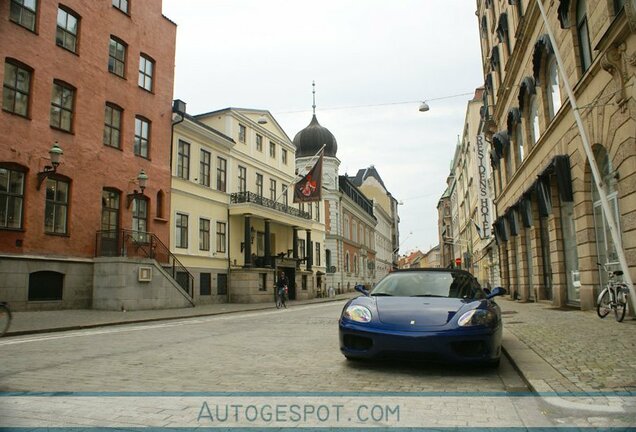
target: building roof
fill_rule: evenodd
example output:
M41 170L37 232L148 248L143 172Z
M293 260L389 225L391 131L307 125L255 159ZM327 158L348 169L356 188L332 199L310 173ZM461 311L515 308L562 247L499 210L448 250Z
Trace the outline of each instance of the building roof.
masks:
M293 143L296 147L296 157L304 157L316 155L324 144L324 156L331 157L335 157L337 152L337 141L333 134L326 128L320 125L315 114L314 114L309 125L297 133L293 139Z
M374 177L382 186L386 191L387 189L382 180L379 174L373 165L371 165L367 168L358 170L358 171L355 177L348 177L356 186L361 186L368 177Z

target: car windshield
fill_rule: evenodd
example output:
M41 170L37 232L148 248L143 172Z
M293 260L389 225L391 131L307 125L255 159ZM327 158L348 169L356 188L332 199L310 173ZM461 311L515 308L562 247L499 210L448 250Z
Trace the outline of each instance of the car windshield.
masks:
M371 296L439 297L454 298L484 298L485 294L479 287L476 281L468 275L460 272L420 271L408 271L391 273L381 280L371 292Z

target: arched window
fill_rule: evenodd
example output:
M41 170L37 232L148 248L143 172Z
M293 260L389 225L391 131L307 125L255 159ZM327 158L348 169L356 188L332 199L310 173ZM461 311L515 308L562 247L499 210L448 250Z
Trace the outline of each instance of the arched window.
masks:
M610 233L609 226L607 222L607 218L602 209L600 194L595 181L592 178L591 192L594 211L594 223L595 227L598 261L603 264L618 265L618 257L617 250ZM602 184L615 222L616 222L619 234L621 230L619 226L618 196L616 186L616 181L609 156L605 148L599 144L593 147L595 158L601 178ZM606 282L606 275L601 271L601 282L604 286Z
M545 88L548 100L548 112L550 121L556 114L561 106L561 97L560 92L558 71L556 59L553 55L548 62L546 70L546 88Z
M579 52L582 72L584 73L591 66L591 52L587 20L586 9L586 0L578 0L576 8L576 22L577 38L579 46Z
M58 301L63 299L64 274L53 271L37 271L29 274L28 301Z
M347 273L351 272L350 271L350 261L349 252L346 252L345 254L344 271Z
M164 219L164 202L165 194L163 190L159 190L156 197L157 201L156 208L156 217L160 219Z
M356 254L354 254L353 260L354 274L357 275L359 270L358 262L358 258Z
M531 142L534 145L540 137L539 119L538 110L538 100L536 95L532 95L532 96L529 102L529 114L528 118L529 122L530 130L529 129Z

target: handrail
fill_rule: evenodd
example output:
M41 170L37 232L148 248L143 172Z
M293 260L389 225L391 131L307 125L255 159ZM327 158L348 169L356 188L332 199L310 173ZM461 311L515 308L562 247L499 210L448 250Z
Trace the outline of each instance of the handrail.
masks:
M290 215L307 219L312 219L309 213L287 205L282 203L280 203L252 192L239 192L230 194L230 203L253 203L285 213Z
M122 229L120 230L105 230L97 231L96 236L96 251L95 256L143 257L155 260L164 270L168 272L171 276L188 295L191 299L194 295L194 277L189 271L168 248L154 233Z

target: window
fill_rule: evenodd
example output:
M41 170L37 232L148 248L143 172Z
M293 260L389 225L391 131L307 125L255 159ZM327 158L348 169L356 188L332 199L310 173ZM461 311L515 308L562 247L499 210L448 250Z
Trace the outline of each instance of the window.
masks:
M28 301L58 301L63 300L63 296L64 274L53 271L38 271L38 272L29 273Z
M176 217L175 242L175 246L178 248L188 248L188 215L177 213Z
M306 256L306 243L305 239L298 239L298 254L300 259L304 259Z
M316 202L315 205L315 220L318 222L320 222L320 202Z
M207 219L200 218L199 223L199 249L203 251L210 251L210 221Z
M103 141L104 145L105 145L120 149L121 147L121 143L122 109L114 104L106 103L105 108L105 113Z
M135 119L135 126L134 151L135 155L143 157L147 159L149 158L149 148L150 126L150 122L142 117L137 116Z
M69 192L69 183L64 181L51 178L47 178L46 191L45 216L45 233L66 234L67 230L68 204Z
M531 143L535 144L539 138L540 134L539 122L538 109L538 101L536 95L533 95L530 100L529 104L530 108L529 118L530 130Z
M287 165L287 151L286 149L282 149L281 151L282 159L283 164Z
M548 111L550 120L555 116L561 106L561 98L560 93L558 72L556 59L553 55L548 62L547 69L547 73L546 92L548 100Z
M625 0L613 0L614 12L615 15L618 15L621 10L622 9L623 9L625 4Z
M216 251L220 253L226 253L226 224L223 222L217 222L216 225L217 228L216 233Z
M24 190L25 176L24 172L14 170L0 167L0 229L18 229L22 228L22 220L24 196Z
M189 180L189 172L190 150L190 144L184 141L179 140L178 144L177 171L177 176L184 179Z
M263 138L261 135L257 134L256 135L256 150L260 152L264 151L263 150Z
M37 7L37 0L11 0L10 11L10 20L19 25L29 30L34 32L35 30Z
M199 178L200 176L199 182L200 184L208 187L210 186L211 164L211 153L201 148L200 155L200 171Z
M211 274L209 273L200 273L200 294L201 296L206 295L211 295Z
M154 61L148 57L142 54L139 61L139 70L138 85L144 89L148 91L153 91L153 81Z
M69 10L59 7L57 15L56 45L75 53L77 52L77 42L79 23L79 17Z
M147 233L148 204L148 200L141 198L137 197L132 200L132 229L135 233L135 238L139 241L147 241L146 231Z
M275 143L270 142L269 149L269 154L271 158L275 158L276 156L276 147Z
M226 191L226 173L227 161L219 156L217 159L217 190L224 192Z
M246 128L244 125L240 124L239 125L239 142L245 143L246 141Z
M109 53L108 70L112 73L121 77L125 77L125 69L126 45L121 41L111 36L110 40L109 49Z
M315 265L320 266L321 264L321 252L320 243L316 242L318 243L315 243L315 254L314 259Z
M116 232L119 228L119 218L120 196L119 191L108 189L103 189L102 194L102 201L101 230L110 232L108 234L112 236L117 236Z
M576 21L577 37L579 48L580 61L583 74L591 66L591 52L587 20L586 11L586 0L580 0L577 2L576 13Z
M288 204L288 199L287 192L288 188L286 185L282 184L281 187L282 202L286 207Z
M6 59L4 67L3 94L3 109L9 112L23 116L28 116L31 78L32 71L25 66L19 63Z
M596 234L596 239L598 259L598 263L614 266L619 264L617 249L610 231L607 217L603 211L599 191L597 187L596 182L592 179L591 189L594 212L594 222ZM619 234L621 232L619 211L618 206L618 194L616 186L616 180L608 153L604 147L600 145L594 145L593 150L601 179L601 181ZM605 272L601 272L601 284L605 285L607 281L607 276Z
M346 252L345 255L345 260L344 265L345 269L344 269L346 273L349 273L350 271L350 259L349 252Z
M272 179L270 179L270 199L273 201L277 200L276 199L276 195L277 191L276 190L277 184L276 180Z
M55 81L53 85L50 112L50 125L55 128L70 132L72 127L74 105L75 89L67 84L63 83L59 81Z
M521 124L519 121L515 127L514 137L517 150L516 155L517 165L519 167L525 156L524 151L523 134Z
M506 176L506 182L510 182L511 179L513 175L513 162L512 151L513 149L511 145L507 145L504 151L505 153L505 160L506 168L505 166ZM468 207L466 207L467 211Z
M263 175L257 173L256 176L256 192L258 196L262 197L263 195Z
M239 173L239 178L238 176L239 184L239 188L238 192L243 193L247 191L246 187L246 183L247 171L245 167L241 166L238 167Z
M123 12L127 14L129 9L129 4L128 0L112 0L112 5Z

